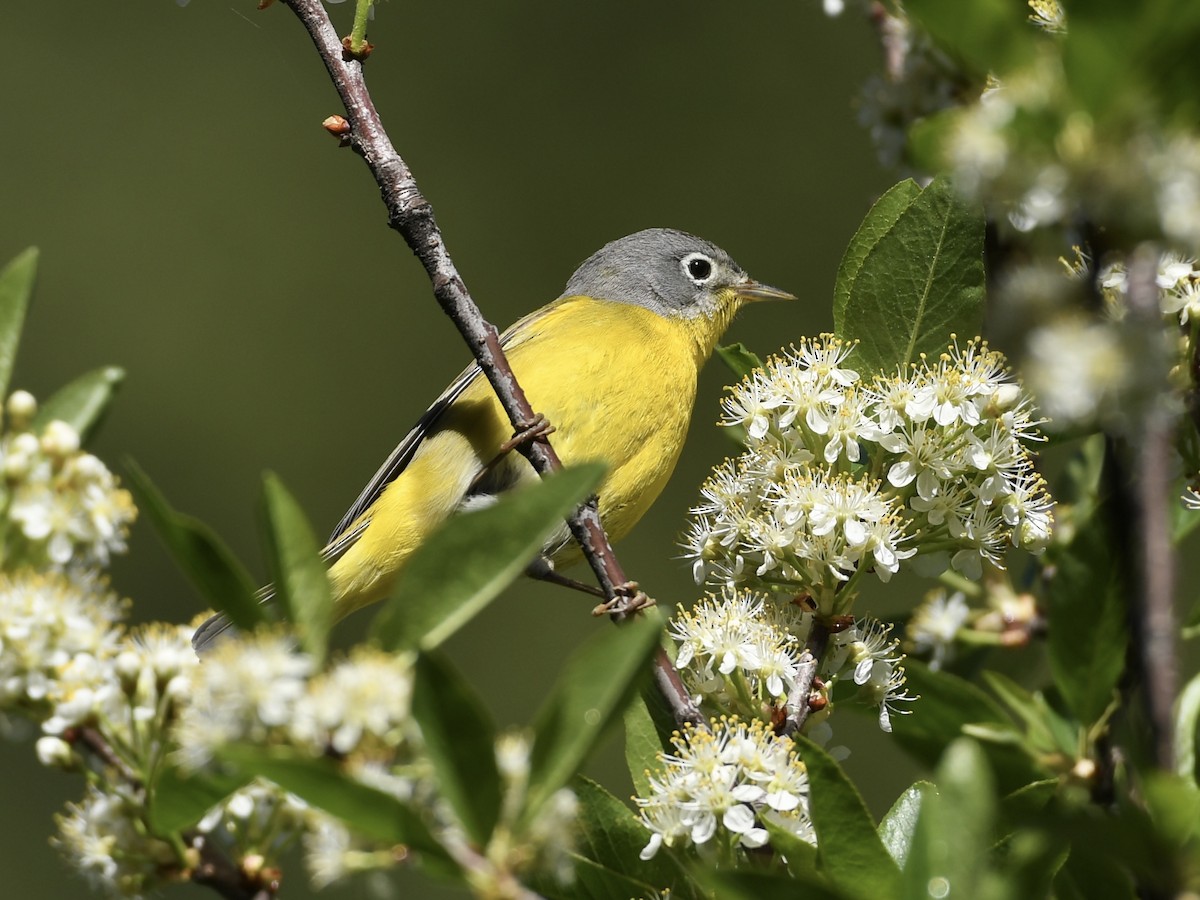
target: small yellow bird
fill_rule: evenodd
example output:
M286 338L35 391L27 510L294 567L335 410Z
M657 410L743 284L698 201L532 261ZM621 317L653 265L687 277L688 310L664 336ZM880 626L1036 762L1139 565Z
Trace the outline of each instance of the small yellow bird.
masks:
M614 542L629 532L662 491L677 462L689 426L700 369L742 304L763 299L796 299L793 295L753 280L720 247L689 234L671 229L648 229L609 243L577 268L559 299L519 320L502 335L502 346L532 407L554 425L552 443L563 464L600 460L609 471L598 492L601 521ZM496 456L512 435L511 423L477 365L473 363L440 395L382 465L341 520L322 555L333 561L329 573L337 618L386 597L405 561L436 527L456 511L487 505L500 493L538 476L518 452ZM565 526L545 546L538 569L546 574L581 557ZM219 615L201 625L192 640L201 651L230 624Z

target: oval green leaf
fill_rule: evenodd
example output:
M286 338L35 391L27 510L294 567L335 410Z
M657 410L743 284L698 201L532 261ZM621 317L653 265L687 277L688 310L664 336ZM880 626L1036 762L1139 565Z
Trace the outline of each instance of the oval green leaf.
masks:
M254 585L246 571L232 553L206 525L173 509L147 476L135 463L129 462L126 467L128 482L140 509L147 514L172 558L192 583L206 603L225 613L234 624L248 631L267 618L267 608L258 602Z
M34 429L40 429L50 421L59 420L71 425L85 443L99 426L117 390L123 382L125 374L121 368L109 366L91 371L80 376L58 390L44 403L40 405L34 420Z
M319 553L319 546L308 521L297 501L273 472L264 476L263 510L268 554L275 593L295 628L302 647L319 665L326 655L330 630L334 620L333 605L325 564Z
M636 691L640 678L649 674L650 660L658 647L662 624L661 617L652 610L635 619L593 637L572 655L534 722L535 738L531 754L528 797L523 816L528 821L548 798L571 779L616 717L622 713L630 696Z
M0 403L7 397L16 356L24 321L36 280L38 257L38 248L30 247L14 258L0 273Z
M966 338L975 337L982 325L984 290L983 244L985 223L981 209L958 198L947 179L938 178L913 199L888 226L889 221L903 205L911 190L898 186L882 200L877 224L863 225L844 262L846 274L839 273L839 289L847 294L835 307L835 326L838 337L859 341L852 359L860 370L890 372L917 360L923 354L935 356L945 350L953 333ZM870 244L856 270L854 265L865 244Z
M838 889L855 896L872 897L894 897L899 877L899 869L881 840L876 826L861 796L837 763L822 747L801 736L796 739L799 753L807 768L810 782L810 812L818 838L817 849L823 872Z
M500 498L493 506L455 516L438 529L415 553L403 569L391 594L373 623L372 636L383 648L393 650L414 647L427 650L439 645L496 597L504 587L520 576L570 512L599 485L604 473L603 466L593 464L567 468L539 482Z
M433 765L441 793L453 808L469 837L480 846L486 846L499 816L501 801L501 782L496 762L494 725L478 694L450 662L437 654L420 654L417 660L412 702L412 712L420 727L428 758Z

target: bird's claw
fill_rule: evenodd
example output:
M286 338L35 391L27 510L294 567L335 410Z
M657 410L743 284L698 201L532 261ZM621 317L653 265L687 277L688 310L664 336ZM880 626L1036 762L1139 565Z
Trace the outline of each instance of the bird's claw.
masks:
M544 414L536 413L533 420L521 426L508 441L501 445L498 456L502 456L529 442L540 440L553 433L556 429Z
M597 605L592 611L592 615L597 617L613 613L628 615L656 605L656 601L640 590L638 582L630 581L615 587L613 597L602 604Z

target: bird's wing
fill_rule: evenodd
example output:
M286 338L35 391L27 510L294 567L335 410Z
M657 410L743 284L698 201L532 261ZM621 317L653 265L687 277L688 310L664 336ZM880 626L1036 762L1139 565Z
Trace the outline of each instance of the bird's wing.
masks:
M439 418L482 372L477 363L472 363L433 403L383 463L336 526L322 554L327 562L335 561L351 547L369 523L369 519L358 521L380 497L389 484L404 471L413 458L424 439L434 431ZM537 333L537 329L530 327L542 318L546 310L541 309L524 317L507 329L501 337L501 346L506 350L511 350Z
M359 522L355 528L350 528L378 499L389 484L402 473L412 459L423 440L432 432L437 421L443 413L482 372L477 364L473 364L452 383L422 415L415 425L390 454L367 484L336 526L322 555L328 560L336 559L349 548L365 528L367 521Z

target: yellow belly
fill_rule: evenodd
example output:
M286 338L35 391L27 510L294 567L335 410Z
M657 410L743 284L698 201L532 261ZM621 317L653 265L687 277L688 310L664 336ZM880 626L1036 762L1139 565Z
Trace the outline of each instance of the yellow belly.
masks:
M700 348L686 324L628 304L570 298L523 319L507 338L509 361L534 410L543 413L556 428L550 440L564 464L601 460L610 470L599 491L601 520L614 541L628 533L662 491L677 462L692 414L698 369L709 348ZM511 426L485 378L476 378L438 421L409 464L369 510L370 523L357 542L330 570L331 583L342 615L385 596L405 560L424 538L459 507L467 488L513 432ZM553 557L563 565L579 557L573 541ZM536 478L528 463L512 454L521 478Z

